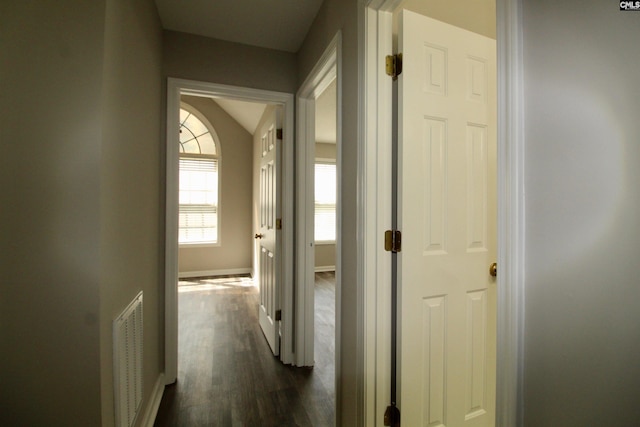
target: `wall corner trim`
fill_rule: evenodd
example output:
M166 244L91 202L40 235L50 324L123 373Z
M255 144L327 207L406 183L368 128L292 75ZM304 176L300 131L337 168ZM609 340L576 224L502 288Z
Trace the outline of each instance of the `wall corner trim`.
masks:
M498 118L498 263L501 272L498 281L497 366L496 427L523 426L523 368L525 275L525 199L524 178L525 174L523 55L522 17L522 0L497 0Z

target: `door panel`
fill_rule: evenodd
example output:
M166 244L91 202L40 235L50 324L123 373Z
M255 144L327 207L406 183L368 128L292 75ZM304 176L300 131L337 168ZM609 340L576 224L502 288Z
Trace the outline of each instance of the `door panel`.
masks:
M280 264L279 238L276 225L277 219L280 215L279 208L280 204L278 186L280 181L279 158L279 151L280 142L277 138L277 111L274 109L269 120L262 128L261 144L259 213L260 233L256 236L259 240L259 272L260 299L259 312L259 323L274 355L279 355L280 344L279 323L276 319L276 313L280 308L281 301L280 272Z
M399 227L403 233L402 251L399 255L399 401L403 426L470 426L493 427L495 423L495 390L496 300L495 279L489 275L489 266L496 258L496 138L495 41L487 38L408 11L402 11L398 40L404 66L398 85L399 131Z

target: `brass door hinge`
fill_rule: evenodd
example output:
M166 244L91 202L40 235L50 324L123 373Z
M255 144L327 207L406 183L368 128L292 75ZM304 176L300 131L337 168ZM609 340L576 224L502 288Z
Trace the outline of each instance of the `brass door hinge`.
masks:
M384 246L385 250L396 253L401 251L401 232L398 230L386 230L385 233L385 242Z
M402 70L402 54L401 53L394 55L386 55L386 74L390 76L395 80L397 80L397 77L401 74Z
M282 228L282 219L278 218L276 220L276 228L277 230L281 230Z
M280 321L282 316L282 311L280 310L276 310L275 315L275 319L276 321Z
M283 138L283 130L282 128L278 128L277 130L276 128L276 137L278 140L282 140Z

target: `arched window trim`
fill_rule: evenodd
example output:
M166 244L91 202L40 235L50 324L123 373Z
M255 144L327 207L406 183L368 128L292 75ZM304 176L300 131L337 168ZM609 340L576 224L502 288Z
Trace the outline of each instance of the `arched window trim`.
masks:
M180 105L180 109L184 109L193 115L201 121L209 131L211 135L215 145L216 149L216 154L212 156L210 155L202 155L202 156L218 158L220 162L221 156L221 146L219 138L213 126L205 116L198 110L194 107L187 103L181 100ZM190 156L198 156L190 153L184 153L180 152L179 155L181 156L185 155Z
M212 247L221 246L221 213L222 209L221 204L221 190L222 152L220 140L215 129L208 119L197 109L184 101L180 101L180 108L190 113L203 123L209 132L215 145L215 154L206 154L184 153L179 151L179 158L205 159L210 158L216 159L217 165L217 188L216 213L217 233L215 242L179 242L179 247Z

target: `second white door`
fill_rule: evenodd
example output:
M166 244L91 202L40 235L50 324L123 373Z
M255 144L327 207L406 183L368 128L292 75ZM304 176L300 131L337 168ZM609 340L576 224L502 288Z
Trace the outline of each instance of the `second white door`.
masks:
M280 277L281 277L279 228L278 223L281 216L280 210L279 185L281 175L279 157L281 142L278 133L278 108L273 108L269 119L260 130L261 136L261 144L259 182L259 232L255 236L259 243L259 284L260 292L259 321L261 328L274 355L279 355L280 349L279 314L281 307L281 294Z
M493 427L495 423L496 299L495 279L488 272L496 256L496 133L495 40L407 11L402 11L399 35L399 49L403 56L403 71L399 78L399 227L402 232L402 250L399 255L399 405L404 426Z

